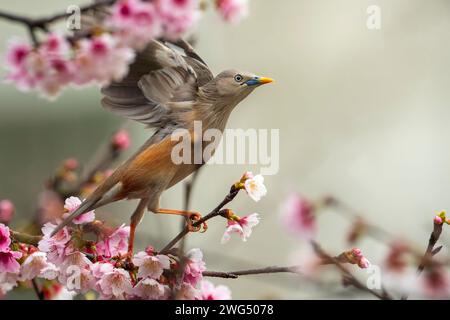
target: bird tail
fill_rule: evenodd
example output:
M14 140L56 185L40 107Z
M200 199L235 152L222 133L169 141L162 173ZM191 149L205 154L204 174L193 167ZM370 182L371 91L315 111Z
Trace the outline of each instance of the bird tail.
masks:
M116 200L117 200L116 196L118 195L121 190L121 185L118 178L119 177L118 170L109 177L99 186L97 188L77 209L66 218L52 231L51 236L53 236L79 216L94 209Z

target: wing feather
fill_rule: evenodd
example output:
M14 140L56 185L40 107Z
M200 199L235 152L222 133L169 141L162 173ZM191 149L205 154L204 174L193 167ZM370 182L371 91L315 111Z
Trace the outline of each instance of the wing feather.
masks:
M212 73L203 63L188 56L183 56L178 52L170 48L159 41L154 40L141 52L137 56L136 60L130 67L129 73L122 81L113 83L102 89L103 98L102 105L108 110L117 115L143 123L153 127L160 128L178 118L175 113L179 109L185 112L186 108L175 108L177 102L195 101L199 87L212 79Z

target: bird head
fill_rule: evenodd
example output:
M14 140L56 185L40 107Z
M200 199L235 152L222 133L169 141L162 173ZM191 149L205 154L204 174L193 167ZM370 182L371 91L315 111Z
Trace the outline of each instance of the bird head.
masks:
M215 79L218 94L223 97L230 98L238 102L243 99L249 94L256 88L264 84L273 82L274 81L270 78L258 76L252 73L236 70L227 70L220 73Z

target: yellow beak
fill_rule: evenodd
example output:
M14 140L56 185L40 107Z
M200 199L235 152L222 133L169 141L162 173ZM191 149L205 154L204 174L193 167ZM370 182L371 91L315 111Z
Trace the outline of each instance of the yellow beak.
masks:
M272 83L274 80L270 78L266 77L260 77L259 79L259 83L261 84L265 84Z

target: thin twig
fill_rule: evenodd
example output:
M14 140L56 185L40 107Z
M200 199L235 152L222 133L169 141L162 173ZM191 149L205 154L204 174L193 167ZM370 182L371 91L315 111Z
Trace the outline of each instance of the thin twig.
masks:
M59 12L52 15L47 16L39 18L32 18L25 16L3 11L0 11L0 18L13 22L23 24L30 28L35 29L39 29L46 30L47 25L66 18L73 14L66 11ZM102 6L106 6L114 4L118 0L99 0L93 3L84 5L79 7L81 13L84 13Z
M236 279L240 276L251 275L265 274L284 273L291 273L300 274L298 266L285 267L281 267L273 266L272 267L268 267L256 269L243 270L230 272L225 272L207 271L203 272L203 276L225 278Z
M225 197L223 201L213 210L205 216L199 220L193 223L193 227L198 227L202 225L202 224L210 219L223 214L221 210L224 206L233 200L239 192L239 189L237 189L233 186L230 190L229 194ZM176 244L184 237L189 233L189 230L186 226L182 231L163 248L160 252L161 254L165 254Z
M41 236L30 235L25 233L18 232L16 231L10 230L10 233L13 239L17 241L17 242L24 243L32 245L37 246L39 242L42 238Z
M36 279L32 279L31 281L33 288L33 289L35 292L39 300L44 300L44 295L42 291L42 290L39 289Z
M432 257L439 252L442 247L443 246L435 248L434 248L442 232L443 224L433 223L433 229L430 235L427 247L425 252L417 269L417 276L421 276L420 275L431 262L432 261ZM408 295L404 294L400 299L404 300L408 299Z

